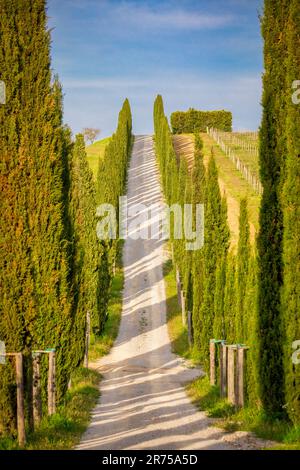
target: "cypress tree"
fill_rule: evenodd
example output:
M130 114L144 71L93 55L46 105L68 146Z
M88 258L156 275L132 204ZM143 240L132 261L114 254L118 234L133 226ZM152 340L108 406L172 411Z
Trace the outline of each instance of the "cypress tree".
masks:
M229 235L229 230L227 224L227 214L225 200L222 201L218 181L218 174L213 153L210 158L208 166L206 183L205 212L205 237L203 255L204 253L204 290L203 301L200 310L200 322L202 326L200 334L200 347L204 365L208 369L208 358L209 340L212 338L213 330L214 308L216 283L216 270L218 264L226 254L228 249Z
M257 254L249 252L248 267L245 290L244 311L243 323L244 327L243 332L243 340L249 348L247 352L245 387L245 394L249 404L257 408L261 406L259 395L259 385L260 381L259 368L259 351L257 347L259 337L258 322L258 277Z
M300 105L293 102L291 98L291 87L294 80L299 77L300 65L300 52L299 48L300 34L300 5L298 0L290 0L289 5L289 14L286 28L287 48L285 93L286 97L286 118L285 122L287 143L285 179L283 189L283 222L284 226L283 243L284 283L282 293L282 306L284 334L284 359L285 381L285 401L290 418L296 423L300 424L300 366L294 363L291 357L293 352L292 343L300 339L300 209Z
M184 232L184 238L182 241L182 249L183 255L182 262L183 288L185 296L186 311L192 311L192 304L193 300L192 285L193 285L192 276L193 251L187 250L186 245L188 241L188 234ZM185 188L184 203L191 206L192 204L192 186L191 177L188 171L188 164L187 166L187 171ZM183 213L188 223L193 224L193 214L189 213L187 208L184 208ZM192 216L190 220L190 215Z
M280 412L284 403L283 389L284 387L282 321L280 300L280 293L282 285L282 241L283 221L281 201L282 178L284 173L283 164L283 158L286 153L285 118L286 114L285 99L285 63L286 49L285 32L289 1L285 0L265 0L265 6L262 24L262 31L264 39L264 56L265 70L263 80L263 115L260 133L260 173L263 190L260 212L260 229L258 239L259 277L259 290L258 294L259 310L259 362L261 382L261 399L266 410L270 412Z
M192 316L195 350L199 349L200 345L200 339L201 325L199 313L201 304L203 299L204 285L204 274L203 247L199 250L196 250L193 254L193 272L192 276L193 280L193 311ZM192 180L192 186L193 190L192 201L194 205L199 204L204 204L205 198L205 167L203 161L203 143L199 134L195 134L194 167L193 165Z
M96 198L97 204L107 203L115 206L117 218L119 209L119 196L123 195L125 191L128 164L129 160L132 141L132 120L130 106L128 99L125 99L119 115L117 129L105 150L103 159L99 159L98 172L96 186ZM117 254L118 244L117 240L103 241L103 249L107 252L103 256L107 256L106 261L110 267L110 272L112 273ZM105 271L99 275L105 278Z
M237 259L237 273L236 282L237 294L236 317L236 326L235 330L236 334L235 342L241 343L245 342L245 335L247 330L247 326L245 320L247 314L244 305L246 289L246 285L248 272L248 267L250 252L250 231L248 219L247 202L244 198L240 203L239 228L239 237Z
M51 85L50 58L50 37L46 27L45 0L32 0L29 6L27 0L0 0L0 57L1 79L5 81L7 90L7 104L0 107L1 151L3 158L1 169L2 215L1 232L5 257L1 262L2 291L1 296L0 335L5 342L8 351L26 351L37 348L57 347L57 390L59 399L65 388L68 376L65 364L71 324L71 308L69 299L68 266L65 244L63 173L64 163L60 155L61 143L61 114L57 92ZM13 427L14 405L14 387L9 367L5 367L1 377L0 394L0 411L1 431L11 431Z
M217 339L225 339L225 316L229 313L224 309L225 305L225 297L226 275L226 263L227 261L226 254L223 254L217 265L216 272L216 283L214 299L214 306L213 329L213 337Z
M233 252L229 252L227 257L226 276L225 275L226 281L224 293L224 310L225 314L224 323L224 337L228 344L232 344L236 342L236 324L235 320L236 304L236 257Z

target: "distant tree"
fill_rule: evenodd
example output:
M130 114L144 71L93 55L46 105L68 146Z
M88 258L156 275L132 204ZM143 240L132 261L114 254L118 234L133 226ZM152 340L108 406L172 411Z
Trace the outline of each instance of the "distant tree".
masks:
M90 128L84 128L82 131L85 141L89 142L92 144L96 139L99 135L101 131L100 129Z

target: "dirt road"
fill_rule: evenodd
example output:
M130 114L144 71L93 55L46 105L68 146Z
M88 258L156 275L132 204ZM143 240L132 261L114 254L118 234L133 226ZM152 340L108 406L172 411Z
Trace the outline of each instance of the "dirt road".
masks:
M122 319L118 338L110 354L99 361L96 366L104 377L101 383L101 398L92 415L92 421L77 449L101 449L105 450L130 449L229 449L234 447L222 440L223 434L221 430L209 426L209 421L205 414L197 411L186 396L183 385L200 373L193 369L186 368L181 360L171 352L166 323L165 291L162 270L164 258L163 242L159 240L135 240L128 238L125 243L124 256L125 281ZM159 210L161 198L157 167L153 150L152 136L136 136L129 170L128 191L128 204L145 203ZM154 225L155 212L147 225Z

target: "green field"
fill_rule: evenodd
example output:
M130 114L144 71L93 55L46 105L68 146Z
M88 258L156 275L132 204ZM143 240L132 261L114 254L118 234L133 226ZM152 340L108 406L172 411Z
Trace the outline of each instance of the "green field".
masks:
M95 178L96 178L98 169L98 162L100 157L101 159L104 155L104 152L106 147L110 141L112 137L108 137L97 141L92 144L88 146L86 146L86 151L88 162Z

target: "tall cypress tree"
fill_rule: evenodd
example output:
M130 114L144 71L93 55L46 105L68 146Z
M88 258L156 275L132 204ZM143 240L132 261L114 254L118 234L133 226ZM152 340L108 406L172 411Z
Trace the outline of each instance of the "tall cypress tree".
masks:
M283 209L284 223L283 246L284 280L282 295L282 309L284 325L284 355L285 377L285 400L290 418L296 423L300 424L300 366L294 363L291 358L293 350L292 343L300 339L300 211L300 104L294 103L291 98L291 86L297 76L299 80L300 62L300 52L299 48L300 36L300 5L298 0L290 0L289 5L289 13L286 31L287 45L286 76L285 90L286 94L286 119L285 123L287 143L285 180L283 190Z
M57 347L57 388L59 398L65 388L67 377L65 362L71 322L68 275L69 271L65 245L63 172L64 164L60 154L61 144L61 112L57 91L51 87L50 58L50 37L46 27L45 0L0 0L0 59L1 79L5 81L7 90L7 102L0 110L1 153L4 159L1 168L2 216L1 232L5 257L1 262L1 280L2 284L0 326L0 337L6 342L7 350L24 351L36 348ZM11 418L14 414L14 408L9 398L14 395L7 392L13 389L8 366L1 375L0 396L0 418L2 431L11 427Z
M217 339L225 339L225 316L229 313L225 309L225 295L226 277L226 273L227 257L225 252L219 260L217 264L216 271L216 283L214 299L214 310L212 336Z
M200 338L201 326L200 315L199 315L201 304L203 300L204 286L204 271L203 248L195 251L193 255L193 307L192 318L194 337L194 345L196 350L199 349L201 343ZM203 143L199 134L195 134L194 167L193 165L192 180L192 184L193 190L192 201L194 205L199 204L204 204L205 200L205 167L203 161Z
M258 276L257 255L254 251L253 253L249 253L247 277L245 280L245 291L243 325L243 342L250 348L247 352L246 374L245 385L245 394L249 403L257 408L261 406L261 402L259 396L260 375L259 370L259 352L257 345L259 337L258 320Z
M285 97L285 59L287 50L285 37L286 25L290 0L265 0L265 6L262 24L262 31L264 39L264 56L265 70L263 80L263 115L260 133L260 173L263 191L260 213L260 229L258 239L259 273L259 291L258 295L259 309L259 360L261 383L261 398L265 409L271 412L280 412L284 403L283 389L284 389L282 330L282 323L280 299L280 293L282 285L282 241L283 221L281 201L282 179L284 172L284 158L286 151L285 118L286 114Z
M209 341L212 337L213 329L216 282L216 272L218 264L227 253L229 240L229 231L227 223L227 213L225 200L222 201L218 181L218 174L213 153L209 161L206 181L205 214L205 232L204 251L204 290L203 301L200 310L200 322L202 326L200 334L200 347L205 367L208 368L208 357Z
M236 305L236 256L233 252L229 252L227 256L226 277L225 275L226 281L224 292L224 310L225 314L224 323L224 331L225 329L224 337L228 344L232 344L236 342L236 323L235 319Z
M240 203L239 228L239 237L237 259L237 274L236 281L237 295L236 318L236 342L241 343L245 342L245 334L247 330L246 319L246 313L244 304L245 300L246 286L248 271L248 266L250 254L250 231L248 219L247 202L244 198Z

